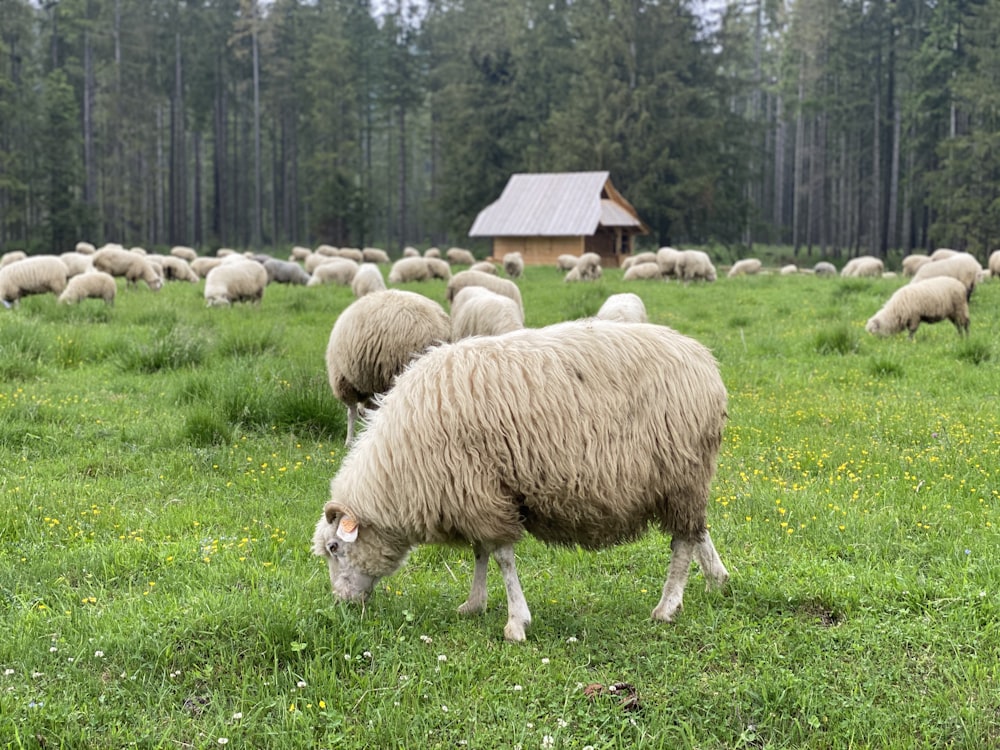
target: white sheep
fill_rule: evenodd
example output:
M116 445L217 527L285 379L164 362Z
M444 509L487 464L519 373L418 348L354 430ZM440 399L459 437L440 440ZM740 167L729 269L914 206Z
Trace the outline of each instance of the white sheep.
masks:
M225 257L219 257L201 256L190 263L192 269L199 278L205 278L209 271L223 263Z
M164 255L152 254L147 256L147 261L155 266L165 281L184 281L195 283L199 282L199 276L192 268L189 262L178 255Z
M60 254L60 258L67 267L68 277L75 276L79 274L95 270L93 269L92 255L75 251L71 251Z
M93 255L96 251L96 247L92 243L85 241L80 241L75 244L74 251L84 254Z
M948 248L938 248L931 253L930 258L933 261L943 260L951 257L959 253L956 250Z
M881 259L871 256L859 256L849 260L841 270L840 277L880 277L884 271L884 264Z
M291 261L286 261L274 258L269 258L263 262L264 268L268 275L269 283L276 283L296 285L306 285L310 279L310 275L298 263Z
M314 269L306 286L317 286L330 283L338 284L344 286L350 286L359 268L359 264L352 259L337 257L330 257Z
M386 289L386 285L381 272L375 263L366 262L361 264L351 283L351 286L354 296L359 298L376 291L381 291Z
M988 260L988 269L993 277L1000 277L1000 250L996 250L991 253Z
M661 273L664 277L673 277L677 276L676 269L677 262L680 257L681 251L669 246L665 246L658 249L656 254L657 258L657 262L660 267Z
M423 252L423 258L441 259L441 250L437 247L432 247Z
M420 251L416 248L412 246L407 246L402 249L401 257L421 257Z
M714 282L717 278L717 272L708 254L698 250L682 250L676 259L674 273L680 280L687 282L698 280L709 282Z
M646 323L648 320L646 308L641 298L633 293L617 293L609 296L598 311L595 317L600 319L626 323ZM651 265L655 267L655 263L648 263L639 265Z
M580 256L576 264L564 277L564 282L593 281L600 279L603 274L603 269L600 254L588 252Z
M193 248L186 246L174 246L169 250L169 255L175 257L179 258L189 263L196 259L198 257L198 253Z
M901 262L901 267L903 275L907 277L912 277L921 266L932 261L928 255L920 253L914 253L904 257Z
M304 269L307 273L311 274L321 265L339 256L316 252L306 257L303 262Z
M451 247L446 251L445 256L449 263L459 265L464 265L471 266L477 263L473 254L467 249L456 247Z
M907 330L912 341L921 322L933 323L948 319L955 325L960 335L969 333L969 311L965 285L950 276L940 276L907 284L896 291L879 311L867 321L866 330L873 335L888 336Z
M642 252L625 258L621 265L622 270L627 270L635 265L646 263L656 263L656 253L648 251L646 252Z
M452 275L450 266L447 261L441 258L432 256L424 258L432 279L439 279L447 281L451 279Z
M398 260L392 265L388 277L389 284L426 281L432 277L431 272L425 259L418 255L416 256L406 256Z
M6 306L17 305L21 297L30 295L47 293L60 294L65 288L67 281L67 267L56 255L36 255L0 267L0 300Z
M971 298L973 292L980 279L982 268L977 259L972 254L961 252L947 256L940 260L934 260L921 266L914 275L910 283L919 282L927 279L944 276L950 277L958 280L965 286L967 298Z
M453 340L479 335L494 336L525 327L523 311L517 303L509 297L492 291L483 286L466 286L457 291L451 304L451 336Z
M395 572L417 544L471 544L476 557L469 597L458 611L464 614L484 612L487 602L487 567L491 554L501 569L508 599L508 618L504 632L508 641L523 641L531 616L515 567L514 544L527 532L546 543L599 549L641 538L651 523L672 536L671 561L653 619L670 622L680 610L692 560L697 560L707 579L722 585L729 577L707 530L707 506L726 416L727 397L717 363L707 348L667 327L587 319L489 337L474 337L430 350L399 376L341 465L313 537L313 552L326 558L334 596L346 600L365 600L378 580Z
M336 252L337 257L349 259L360 265L364 260L364 254L360 248L343 247L338 249L337 254Z
M779 271L779 275L795 275L799 273L798 265L792 264L786 264L781 267Z
M387 264L391 263L391 259L386 251L382 249L371 247L366 247L362 249L363 263Z
M743 275L751 275L758 274L762 268L762 262L756 258L746 258L736 261L727 273L727 277L731 278Z
M225 262L209 271L205 279L204 296L208 307L225 306L238 302L251 302L259 305L268 281L268 275L262 264L252 260L240 259L232 262Z
M493 275L497 275L497 267L493 262L486 260L474 263L466 270L473 270Z
M512 281L485 273L471 270L464 270L454 275L448 283L446 291L446 299L449 303L453 302L455 297L459 290L467 286L479 286L484 287L494 292L508 297L517 303L518 307L523 311L522 297L518 286Z
M557 269L564 272L568 272L574 268L579 260L578 256L570 254L560 254L557 258L556 265Z
M502 263L504 270L508 277L515 279L519 278L523 275L525 265L523 257L520 252L507 252L502 258Z
M816 263L813 269L814 274L818 276L826 277L837 276L837 269L833 264L827 261L821 261Z
M315 250L315 254L331 257L338 257L339 248L326 244L319 244Z
M157 291L162 287L163 279L156 269L145 256L131 252L115 245L109 245L101 248L93 256L93 265L95 269L117 277L125 277L129 288L137 285L139 280L144 281L151 291Z
M375 395L388 391L397 375L415 358L431 346L448 341L450 337L450 318L439 304L419 294L407 291L391 289L369 293L350 304L338 317L331 331L325 356L329 383L334 396L347 406L348 416L346 444L350 445L354 440L355 424L361 406L372 406Z
M310 248L302 246L293 246L290 252L289 261L296 262L303 262L312 254L312 250Z
M28 256L25 251L17 250L4 253L0 258L0 267L2 267L18 261L26 259Z
M66 287L58 298L58 303L69 304L76 304L84 299L91 298L103 299L107 305L114 306L117 290L117 285L114 277L104 272L93 270L74 276L68 280Z
M646 280L663 280L664 278L657 263L640 263L634 264L624 271L623 277L623 281Z

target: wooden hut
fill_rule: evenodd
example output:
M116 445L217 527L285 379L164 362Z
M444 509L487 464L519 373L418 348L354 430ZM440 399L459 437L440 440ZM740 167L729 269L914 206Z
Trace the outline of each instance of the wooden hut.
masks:
M492 256L499 259L509 252L520 251L526 264L555 265L559 255L570 254L578 256L585 252L598 253L605 267L616 267L632 252L634 236L649 232L633 207L612 185L608 171L593 172L513 174L499 198L480 212L469 231L469 237L492 237Z

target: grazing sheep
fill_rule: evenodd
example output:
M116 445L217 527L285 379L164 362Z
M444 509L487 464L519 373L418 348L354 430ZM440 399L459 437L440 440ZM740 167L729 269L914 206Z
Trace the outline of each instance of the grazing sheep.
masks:
M240 255L236 251L230 248L220 248L216 250L215 256L218 258L224 258L235 255Z
M301 246L293 246L290 253L289 258L290 261L294 261L303 262L312 254L312 250L309 248Z
M316 267L307 283L307 286L316 286L329 283L333 283L349 287L359 267L358 263L348 258L332 257Z
M467 286L458 290L451 304L451 332L453 341L476 335L492 336L523 328L524 324L523 311L517 303L509 297L492 291L483 286Z
M431 247L424 252L423 257L427 258L440 259L441 257L441 252L439 248L435 247Z
M524 261L521 252L509 252L504 255L502 259L502 263L504 270L508 277L515 279L520 278L524 271Z
M663 276L657 263L642 263L634 264L626 270L623 275L623 281L646 280L663 280Z
M799 270L795 264L787 264L782 266L779 272L780 275L793 275L798 274Z
M112 245L103 247L93 255L93 265L95 269L117 277L125 277L129 288L137 285L139 280L144 281L150 290L157 291L162 287L163 281L162 277L157 270L145 256Z
M439 304L417 293L399 290L382 290L365 295L348 306L338 317L332 329L326 351L326 364L329 383L334 396L347 406L348 416L346 444L350 445L354 440L355 424L360 406L374 406L373 400L376 395L388 391L397 375L416 357L423 353L430 346L449 341L451 320Z
M825 261L821 261L816 263L813 269L815 275L820 276L828 277L837 275L837 269L832 263Z
M28 257L26 252L19 250L6 252L0 258L0 267L2 267L18 261L26 259Z
M67 282L67 267L56 255L36 255L14 262L0 268L0 300L6 306L17 305L21 297L37 294L50 293L58 295L65 289Z
M676 264L680 257L681 252L671 247L665 246L658 249L657 254L657 262L660 267L661 273L665 278L670 277L677 276L676 269Z
M327 244L319 244L315 250L315 254L330 257L338 257L339 249Z
M394 284L413 282L428 281L431 277L431 272L428 266L426 259L420 256L407 256L398 260L392 265L388 277L388 282Z
M581 255L576 264L564 277L564 282L589 281L599 280L603 274L603 270L600 256L595 253L588 252Z
M327 560L333 594L341 600L365 600L378 580L395 572L417 544L471 544L476 558L469 596L458 612L477 613L486 610L488 561L491 554L501 568L508 599L507 641L523 641L531 616L515 568L514 545L526 532L547 543L596 549L636 540L653 524L672 536L670 565L653 619L670 622L680 610L692 560L697 560L706 578L722 585L729 576L710 539L706 521L709 494L725 422L727 396L716 362L706 347L666 327L588 319L490 337L474 337L430 350L401 374L342 463L314 533L313 551Z
M577 256L570 254L562 254L557 257L556 265L558 270L567 272L573 269L576 265L579 259Z
M646 263L656 263L656 252L643 252L628 257L622 262L621 267L623 270L627 270L635 265Z
M473 270L493 275L497 275L497 267L492 261L483 261L477 262L471 265L468 270Z
M873 335L890 336L905 330L909 330L909 337L912 341L921 322L935 323L948 318L955 326L960 335L969 333L969 311L965 285L950 276L940 276L907 284L896 291L879 311L867 321L866 330Z
M617 293L609 296L598 311L595 317L600 319L625 323L646 323L648 319L646 309L642 300L638 295L631 293ZM647 263L639 265L656 265Z
M88 254L75 251L71 251L60 254L60 259L67 266L68 277L71 277L94 270L92 256Z
M147 260L155 266L165 281L185 281L193 283L197 283L199 279L198 275L192 268L189 262L179 256L168 255L168 256L154 254L147 256Z
M339 257L335 255L327 255L316 252L307 257L303 262L304 270L310 275L321 265L334 259Z
M445 256L449 263L454 264L471 266L477 263L474 256L469 250L456 247L452 247L446 251Z
M432 279L450 280L452 275L450 266L446 260L438 257L424 257L426 263Z
M360 263L364 262L364 257L362 249L345 247L339 249L337 252L337 257L349 259L360 265Z
M736 261L727 273L727 277L731 278L743 275L753 275L759 273L762 268L762 263L759 259L753 258L746 258Z
M935 261L946 259L956 255L959 251L947 248L938 248L931 253L930 260Z
M182 259L189 263L196 259L198 257L198 253L193 248L186 246L174 246L169 250L169 255L175 257Z
M383 264L387 264L391 263L391 259L386 251L378 248L368 247L362 248L362 254L363 262L368 263Z
M96 252L96 248L91 242L81 241L77 242L74 248L75 251L84 254L91 255Z
M268 276L269 283L275 283L299 285L306 285L310 279L310 274L305 271L298 263L291 261L285 261L273 258L271 258L263 262L263 266Z
M694 250L682 250L676 259L674 273L681 280L687 282L698 280L713 282L717 280L717 272L708 254L702 251Z
M367 262L361 264L351 283L352 291L355 297L359 298L376 291L381 291L386 289L386 285L381 272L376 264Z
M467 286L479 286L484 287L494 292L508 297L517 303L519 309L523 310L523 304L520 290L515 283L509 280L488 274L470 270L465 270L454 275L447 285L446 294L446 299L449 303L453 302L455 297L459 290Z
M880 277L884 271L884 264L881 259L870 256L859 256L849 260L841 270L840 277Z
M417 248L410 246L405 246L401 254L403 258L410 257L419 257L421 256L420 252Z
M206 277L209 271L223 263L225 258L202 256L191 262L191 269L201 278Z
M910 254L904 257L901 262L902 274L907 277L912 277L921 266L931 261L931 258L925 254L916 253Z
M1000 250L996 250L991 253L988 260L988 269L993 277L1000 277Z
M910 283L921 282L927 279L944 276L953 278L958 280L965 286L967 299L970 298L979 280L982 268L977 259L970 254L962 252L953 254L940 260L934 260L921 266L914 275Z
M233 262L225 262L210 271L205 278L204 298L208 307L224 306L243 301L259 304L263 296L268 280L268 275L262 264L255 261L243 259Z
M59 297L57 302L65 304L76 304L87 298L101 298L108 305L113 307L117 291L117 285L114 277L104 272L93 270L74 276L68 280L66 287Z

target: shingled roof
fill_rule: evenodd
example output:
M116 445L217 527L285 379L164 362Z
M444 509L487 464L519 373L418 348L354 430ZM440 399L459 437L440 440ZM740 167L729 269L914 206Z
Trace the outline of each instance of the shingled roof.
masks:
M490 237L591 236L601 227L622 227L645 233L649 230L638 217L633 207L614 189L607 171L592 172L516 174L511 176L499 199L481 211L469 231L469 237Z

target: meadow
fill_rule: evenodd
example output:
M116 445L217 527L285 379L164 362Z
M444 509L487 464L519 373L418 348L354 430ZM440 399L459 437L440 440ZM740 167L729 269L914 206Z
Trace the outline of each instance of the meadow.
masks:
M471 580L471 550L421 547L397 574L381 582L365 608L334 603L324 562L310 554L311 534L344 451L345 412L328 392L322 355L335 317L353 298L345 287L268 287L261 305L206 310L199 285L173 282L158 293L120 288L114 309L94 299L68 309L46 295L0 313L0 747L9 748L680 748L988 748L1000 743L1000 341L1000 281L985 282L973 296L971 335L962 340L948 322L920 327L915 340L872 338L863 325L903 280L761 276L690 285L622 281L619 270L594 283L564 284L556 269L529 267L519 283L531 327L593 314L609 293L640 293L653 322L671 326L713 349L729 391L729 418L709 512L712 538L732 577L724 590L708 590L695 568L676 624L651 622L669 558L669 539L655 532L636 543L591 554L524 541L517 547L521 577L534 619L525 644L504 643L505 597L496 567L490 567L490 607L482 618L457 615ZM444 302L443 281L405 287Z

